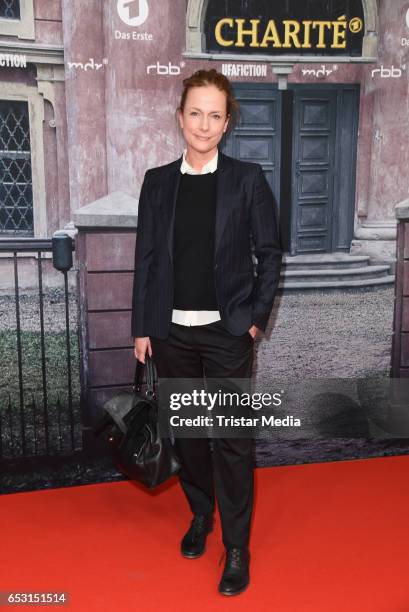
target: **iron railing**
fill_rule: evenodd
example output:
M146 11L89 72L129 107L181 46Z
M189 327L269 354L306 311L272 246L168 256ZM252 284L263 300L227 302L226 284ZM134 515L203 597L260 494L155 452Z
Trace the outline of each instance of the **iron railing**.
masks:
M61 270L64 278L63 291L65 326L65 366L58 379L58 385L64 385L66 399L62 400L59 392L51 394L53 398L50 401L50 384L56 384L48 379L47 348L47 332L44 315L43 254L52 252L52 239L14 239L0 241L0 253L8 253L13 257L14 285L15 331L15 354L17 363L16 372L18 379L14 394L0 384L0 460L21 459L36 456L47 456L71 453L81 448L81 432L79 410L74 410L72 367L68 273L67 269ZM34 253L37 257L38 299L39 313L39 345L38 358L41 362L39 381L25 379L23 366L24 356L19 277L19 255L23 253ZM27 401L26 385L31 386L31 401ZM74 241L67 237L71 242L69 246L74 251ZM38 394L42 405L38 406Z

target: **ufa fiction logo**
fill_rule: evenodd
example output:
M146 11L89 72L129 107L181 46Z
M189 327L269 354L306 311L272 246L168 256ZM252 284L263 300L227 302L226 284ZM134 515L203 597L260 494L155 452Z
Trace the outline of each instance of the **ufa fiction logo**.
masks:
M117 5L118 14L121 19L126 25L134 27L142 25L146 20L149 14L149 8L147 0L118 0Z

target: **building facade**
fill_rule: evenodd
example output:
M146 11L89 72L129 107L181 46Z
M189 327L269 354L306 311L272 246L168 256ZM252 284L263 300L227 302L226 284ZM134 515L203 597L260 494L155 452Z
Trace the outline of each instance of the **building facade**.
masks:
M231 79L242 108L240 122L223 143L223 150L237 158L261 163L279 206L284 248L291 255L342 252L369 255L375 261L393 261L396 248L395 205L408 197L408 141L409 1L399 0L287 0L279 3L257 0L0 0L0 239L18 236L48 237L71 222L74 211L110 193L123 192L137 199L146 169L169 162L181 155L183 144L175 115L183 79L199 68L217 68Z

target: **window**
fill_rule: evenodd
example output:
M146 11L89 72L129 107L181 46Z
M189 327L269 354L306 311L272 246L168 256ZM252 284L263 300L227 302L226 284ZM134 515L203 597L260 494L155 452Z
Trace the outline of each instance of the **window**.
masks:
M20 19L20 0L0 0L0 18L11 19Z
M28 103L20 101L0 101L0 235L33 235L33 195L30 138Z
M35 40L35 25L33 0L0 0L0 36L14 36L24 40Z

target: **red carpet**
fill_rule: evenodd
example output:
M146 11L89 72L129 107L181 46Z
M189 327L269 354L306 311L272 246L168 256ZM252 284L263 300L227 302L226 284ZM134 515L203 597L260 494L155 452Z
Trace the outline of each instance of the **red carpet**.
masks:
M219 518L215 532L208 537L207 552L197 560L186 560L178 553L179 542L190 521L190 514L178 483L174 480L154 495L129 482L89 485L0 496L0 517L2 526L0 591L65 591L70 593L69 609L77 611L163 611L265 610L281 612L409 612L409 490L408 486L409 456L379 459L262 469L256 469L256 498L251 545L251 586L241 595L230 598L217 594L217 585L223 565L217 565L222 552ZM19 609L42 609L46 606L19 606Z

